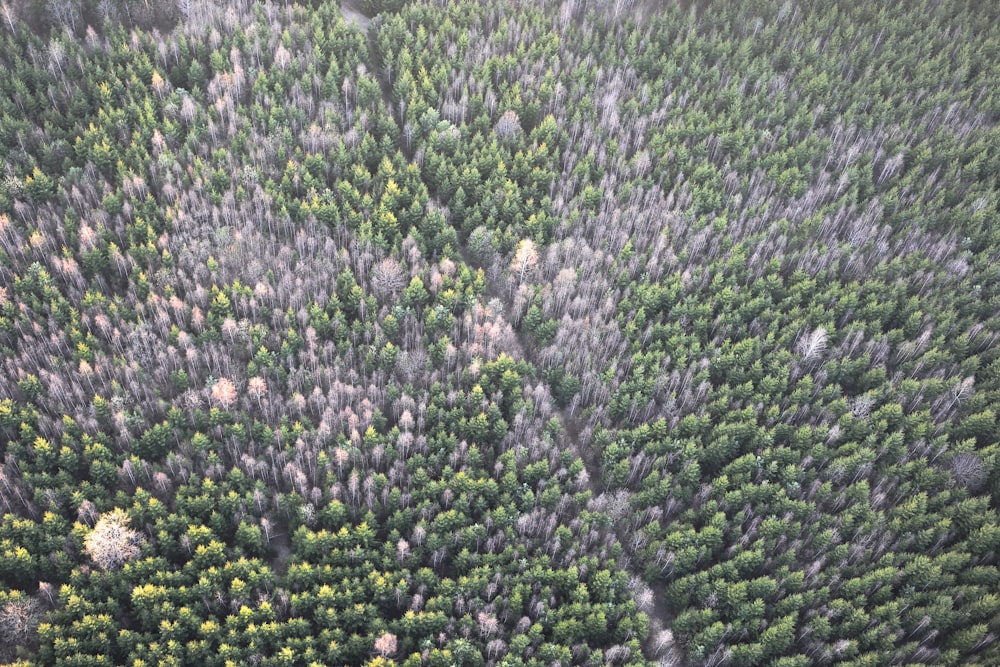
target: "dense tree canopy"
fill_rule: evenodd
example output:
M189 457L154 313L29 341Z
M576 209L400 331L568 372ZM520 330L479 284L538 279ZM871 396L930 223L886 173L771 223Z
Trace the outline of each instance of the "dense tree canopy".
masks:
M988 665L1000 663L1000 443L1000 273L1000 15L990 3L912 1L881 8L860 0L814 3L718 0L701 4L582 0L495 3L412 1L253 3L26 0L4 4L0 42L0 661L23 665L529 665Z

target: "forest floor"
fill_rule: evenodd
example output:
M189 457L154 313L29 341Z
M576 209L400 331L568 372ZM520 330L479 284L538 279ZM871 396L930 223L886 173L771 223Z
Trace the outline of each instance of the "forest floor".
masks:
M380 87L382 99L390 114L395 114L392 94L391 83L382 71L377 66L378 61L374 34L368 31L372 19L361 12L358 0L341 0L340 8L342 16L347 23L355 26L364 33L367 39L368 51L368 63L372 65L373 69L371 73L376 79Z
M361 30L366 32L369 26L371 19L363 14L360 9L359 4L357 0L341 0L340 9L343 17L345 21L356 26Z
M268 544L274 553L271 563L273 571L278 574L283 576L287 573L289 564L292 556L291 541L287 525L282 525L276 533L270 535Z

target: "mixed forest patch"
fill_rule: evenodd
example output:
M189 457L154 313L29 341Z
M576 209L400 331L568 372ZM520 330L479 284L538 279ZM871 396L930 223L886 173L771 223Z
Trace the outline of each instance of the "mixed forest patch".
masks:
M499 665L990 665L1000 663L1000 451L996 416L1000 406L1000 11L989 3L916 0L880 8L863 1L661 3L624 0L265 2L26 0L3 5L0 52L0 662L21 665Z

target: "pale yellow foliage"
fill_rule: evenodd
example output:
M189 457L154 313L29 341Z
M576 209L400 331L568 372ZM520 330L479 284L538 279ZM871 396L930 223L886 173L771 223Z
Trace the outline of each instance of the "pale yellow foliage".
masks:
M384 633L374 641L374 650L382 657L388 657L394 654L397 649L397 639L396 635L389 633Z
M116 570L132 559L139 555L143 540L141 535L130 527L130 520L125 511L117 508L101 516L94 528L85 538L84 542L87 553L98 566L105 570Z
M534 269L538 262L539 258L535 244L531 239L523 239L518 245L511 266L511 271L518 276L519 281L523 282L526 275Z
M219 378L211 388L211 398L223 408L229 408L235 401L237 397L237 393L235 387L231 381L225 378Z

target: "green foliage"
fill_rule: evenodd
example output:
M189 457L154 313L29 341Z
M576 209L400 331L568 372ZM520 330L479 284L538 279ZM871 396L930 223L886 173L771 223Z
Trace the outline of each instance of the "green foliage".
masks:
M0 659L21 664L643 665L655 661L698 664L998 664L1000 490L998 314L998 41L993 4L917 2L873 10L870 3L620 3L365 1L266 5L54 1L13 3L2 16L0 95L0 459Z

